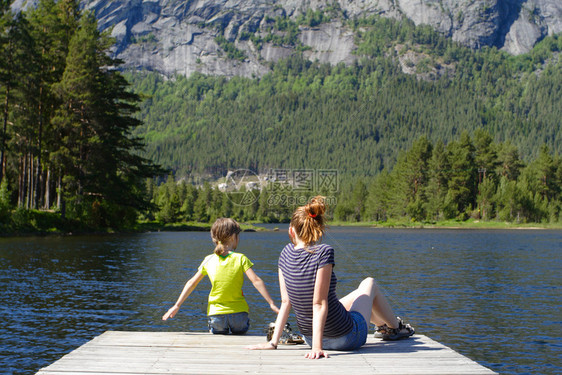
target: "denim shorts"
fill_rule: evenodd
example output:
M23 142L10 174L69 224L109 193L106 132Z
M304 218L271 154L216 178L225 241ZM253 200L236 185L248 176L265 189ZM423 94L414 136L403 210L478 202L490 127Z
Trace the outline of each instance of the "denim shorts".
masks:
M209 331L214 334L231 334L240 335L244 334L248 331L250 323L249 321L249 317L247 312L241 312L237 313L227 314L208 316L208 321Z
M351 332L345 335L338 337L324 337L322 343L322 348L326 350L349 351L356 350L366 343L368 332L368 326L363 316L358 312L354 311L350 311L353 322L353 327ZM312 346L312 338L307 336L304 337L306 343L310 346Z

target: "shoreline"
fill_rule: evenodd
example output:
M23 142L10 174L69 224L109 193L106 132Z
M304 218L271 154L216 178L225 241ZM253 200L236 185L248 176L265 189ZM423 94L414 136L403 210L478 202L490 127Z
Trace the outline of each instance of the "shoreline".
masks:
M455 221L447 221L431 223L426 223L403 221L371 222L349 222L335 221L327 222L326 227L360 227L376 229L435 229L458 230L562 230L562 223L537 223L517 224L505 222L493 222L473 220L463 222ZM74 231L54 230L18 231L7 233L0 233L0 238L36 237L59 236L92 236L115 235L158 232L209 232L213 223L188 222L169 224L164 224L153 222L140 223L134 228L122 230L90 231L78 230ZM269 232L278 231L280 228L266 228L259 225L268 224L274 225L288 223L268 223L253 222L249 223L240 223L243 232Z
M326 223L328 226L337 227L369 227L375 229L472 229L493 230L495 229L502 230L562 230L562 223L532 223L520 224L505 222L488 221L470 220L461 222L452 220L446 221L422 223L424 222L395 221L391 221L385 222L357 222L355 223L336 221Z
M53 228L46 230L24 230L4 233L0 233L0 238L40 237L45 237L58 236L62 237L73 236L93 236L116 235L158 232L209 232L213 223L186 222L182 223L166 224L151 222L139 223L134 228L119 230L109 229L105 230L94 230L90 231L84 230L74 230L66 231ZM239 223L243 232L254 232L269 231L268 229L251 224L245 223Z

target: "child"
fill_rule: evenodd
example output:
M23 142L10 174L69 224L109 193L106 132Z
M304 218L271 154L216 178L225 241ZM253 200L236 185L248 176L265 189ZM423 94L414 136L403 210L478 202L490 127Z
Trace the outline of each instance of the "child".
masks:
M264 283L252 269L253 263L243 254L233 252L237 247L239 240L240 226L235 220L228 218L218 218L211 228L211 237L216 246L213 254L207 256L200 265L196 274L187 282L176 303L161 319L166 320L175 316L179 310L181 305L193 291L204 276L208 275L212 285L208 300L208 306L207 310L209 329L212 334L245 334L249 328L249 320L248 315L249 307L242 293L242 287L245 274L268 303L273 311L278 314L279 310L270 296Z
M326 244L318 244L324 232L324 214L326 210L323 197L319 196L311 200L308 205L297 208L292 217L289 232L291 243L285 246L279 258L279 279L282 303L275 325L275 330L270 341L266 343L249 347L249 349L276 349L280 338L291 308L295 311L298 326L312 350L305 355L306 358L315 359L329 356L324 350L356 350L366 342L369 321L379 327L378 334L385 340L395 340L408 337L414 334L414 329L397 318L387 300L371 277L363 280L357 289L339 300L336 295L337 278L332 270L335 264L334 249Z

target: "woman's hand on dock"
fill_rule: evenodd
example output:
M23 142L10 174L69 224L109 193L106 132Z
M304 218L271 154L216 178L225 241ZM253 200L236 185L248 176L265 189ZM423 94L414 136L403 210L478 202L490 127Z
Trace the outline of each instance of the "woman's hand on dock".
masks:
M268 342L264 343L255 345L247 346L246 349L253 350L273 350L277 349L277 346L270 342Z
M319 359L323 357L327 358L330 356L325 351L321 350L311 350L311 351L305 354L305 358L312 359Z
M279 309L273 302L272 304L271 302L270 307L276 314L278 314L280 310Z
M172 318L176 315L180 308L179 306L175 305L167 311L162 318L164 321L168 319L168 318Z

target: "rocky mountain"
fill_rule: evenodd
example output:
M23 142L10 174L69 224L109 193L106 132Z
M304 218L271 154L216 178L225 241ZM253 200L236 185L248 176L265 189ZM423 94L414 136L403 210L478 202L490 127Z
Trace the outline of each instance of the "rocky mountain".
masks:
M562 32L562 0L556 0L286 0L82 0L82 6L95 12L101 29L111 29L117 41L115 53L131 68L155 70L170 75L177 73L187 75L197 71L207 74L233 76L261 76L269 70L268 63L290 55L298 48L308 59L335 64L340 62L349 63L356 59L353 31L342 21L376 14L396 18L405 17L417 24L428 24L452 39L470 47L495 46L512 54L520 54L528 51L545 36ZM297 20L307 14L313 16L330 15L316 22L299 23L296 31L279 30L275 25L276 19ZM38 0L15 0L13 9L26 9ZM287 44L287 33L293 39Z

